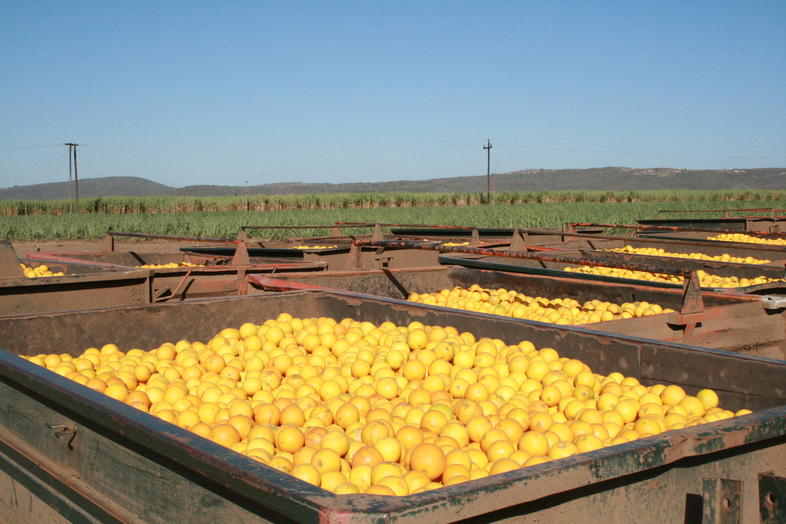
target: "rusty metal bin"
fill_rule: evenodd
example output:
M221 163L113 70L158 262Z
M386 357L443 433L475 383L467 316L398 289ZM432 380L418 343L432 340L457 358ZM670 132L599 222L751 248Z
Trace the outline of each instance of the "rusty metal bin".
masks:
M683 343L786 360L786 300L775 301L763 296L735 295L707 292L686 296L681 289L667 289L641 285L628 285L550 276L519 274L454 266L358 272L326 272L317 274L295 273L273 276L259 275L249 276L250 294L257 290L287 290L298 289L299 284L405 299L412 293L429 293L458 286L467 288L474 284L487 288L505 288L530 295L550 298L569 297L581 302L597 299L615 303L645 301L677 311L653 316L599 322L585 325L589 329Z
M634 338L409 304L401 301L324 291L287 293L36 316L0 320L0 474L0 519L5 521L158 522L235 522L282 521L361 522L487 521L512 519L534 522L693 522L698 517L783 522L783 479L786 475L786 362ZM667 433L438 490L400 498L369 495L333 495L82 386L15 356L50 351L55 339L58 351L76 354L87 346L113 342L125 347L147 348L184 337L203 340L223 328L272 317L285 310L300 316L352 317L376 322L391 321L402 325L414 319L430 325L453 325L481 336L490 336L513 342L528 338L537 346L555 346L564 356L582 359L599 374L618 370L647 384L664 382L681 384L690 394L703 387L714 387L727 409L749 408L757 413Z
M760 295L773 294L782 295L786 293L786 282L784 282L784 269L770 266L743 264L734 264L671 259L664 257L649 257L642 255L634 255L610 253L604 253L587 255L586 260L613 266L617 263L626 263L630 262L639 264L641 270L677 274L686 270L696 270L701 269L709 273L726 277L733 276L754 278L761 275L782 281L743 287L729 288L713 288L703 287L701 290L733 294L755 294ZM657 281L642 280L566 271L566 267L579 268L580 264L487 256L470 256L442 255L438 259L442 264L519 273L551 276L630 285L642 285L667 289L681 289L681 284ZM648 264L645 259L659 259Z
M755 259L771 261L763 264L755 264L756 267L782 267L786 261L786 246L733 242L710 241L705 239L669 237L659 234L642 234L635 237L594 236L578 234L576 238L567 237L566 241L554 242L537 242L538 237L528 233L528 239L534 239L538 247L565 250L591 250L595 252L616 254L607 250L626 247L660 249L677 256L649 256L662 260L667 259L684 261L689 263L702 262L712 262L688 258L688 254L699 253L711 256L720 256L726 254L742 258L750 256Z

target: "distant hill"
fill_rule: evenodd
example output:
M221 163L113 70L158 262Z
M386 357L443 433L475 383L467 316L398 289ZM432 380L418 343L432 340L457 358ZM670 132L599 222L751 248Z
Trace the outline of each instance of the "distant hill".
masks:
M714 190L737 189L786 189L786 168L718 170L686 170L670 168L647 168L606 167L602 168L553 170L526 170L492 175L492 190L496 192L511 191L614 190ZM292 194L387 192L486 192L486 176L423 179L368 183L275 183L253 186L247 188L248 194L284 195ZM241 186L198 185L175 188L137 177L105 177L80 180L80 197L89 198L116 196L232 196L246 194L246 188ZM68 182L57 182L0 189L0 200L20 199L27 200L52 200L69 198Z

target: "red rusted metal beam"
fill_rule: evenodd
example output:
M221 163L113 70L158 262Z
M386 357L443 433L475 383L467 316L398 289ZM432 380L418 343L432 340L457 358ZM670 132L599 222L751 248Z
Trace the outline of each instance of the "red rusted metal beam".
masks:
M326 290L331 288L321 286L286 280L256 274L247 276L247 281L256 286L263 289L278 291L309 290Z

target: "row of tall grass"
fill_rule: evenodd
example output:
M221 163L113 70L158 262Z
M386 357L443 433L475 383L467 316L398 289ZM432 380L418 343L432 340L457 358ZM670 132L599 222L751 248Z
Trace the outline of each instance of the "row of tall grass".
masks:
M9 200L0 202L0 216L63 215L70 213L119 215L245 211L329 210L458 206L474 206L489 203L485 194L476 192L458 192L454 193L372 193L269 196L265 195L214 197L170 197L166 196L138 197L82 198L75 210L69 200L44 201L26 200ZM499 192L491 195L491 203L501 205L547 203L626 203L663 202L699 202L703 203L724 202L759 202L771 207L774 202L786 202L786 190L669 191L554 191L532 192Z
M0 237L10 241L31 240L35 241L89 239L101 238L108 230L166 235L212 238L234 238L239 227L244 225L279 226L328 225L338 221L464 225L484 227L558 227L569 221L632 224L638 219L655 218L659 210L691 210L707 208L707 200L658 201L619 202L578 201L570 202L534 202L521 205L429 206L387 208L308 209L259 212L251 211L210 211L194 212L109 214L97 213L88 214L68 213L60 215L35 214L14 216L0 216ZM264 238L275 239L324 235L329 233L322 229L272 230L254 233ZM772 201L756 200L733 200L724 202L723 208L756 208L772 206Z

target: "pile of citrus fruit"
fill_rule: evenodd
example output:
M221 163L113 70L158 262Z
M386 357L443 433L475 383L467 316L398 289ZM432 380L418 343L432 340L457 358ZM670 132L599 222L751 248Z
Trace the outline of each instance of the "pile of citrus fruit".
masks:
M451 289L445 289L432 293L410 294L407 300L422 303L538 321L568 325L576 325L654 315L671 312L675 310L644 301L617 304L596 299L582 303L570 298L554 298L534 297L505 288L487 289L475 284L469 288L455 287Z
M630 270L619 268L600 266L585 266L576 267L564 267L564 271L620 278L680 284L684 283L684 278L679 275ZM726 288L745 287L762 284L782 281L782 279L774 279L762 275L754 278L736 277L725 277L708 273L698 269L697 273L702 287L713 288Z
M694 259L736 263L755 264L765 264L771 262L771 260L765 259L756 259L750 256L744 257L738 257L725 253L721 255L709 255L702 253L680 253L668 252L661 248L637 248L627 245L620 248L605 249L604 251L645 255Z
M52 272L47 265L41 264L36 267L28 266L22 263L19 264L22 269L25 277L30 278L48 277L57 276L64 276L64 272Z
M207 342L180 340L148 351L133 348L123 352L113 344L87 349L76 358L65 354L36 355L27 359L59 374L296 477L338 494L365 493L403 496L484 477L638 439L663 432L750 413L721 409L716 392L706 389L689 396L679 385L644 385L617 372L602 376L577 359L562 358L554 348L537 348L527 340L510 345L498 339L480 338L452 327L427 326L415 321L406 326L349 319L295 318L286 312L259 325L251 323L223 330Z
M173 268L196 267L206 267L203 265L199 265L183 261L185 262L175 262L163 264L148 264L136 266L138 268L146 268L154 269Z
M707 240L732 242L752 243L774 245L786 245L786 238L769 238L759 237L738 233L731 234L725 233L712 237L707 237Z

